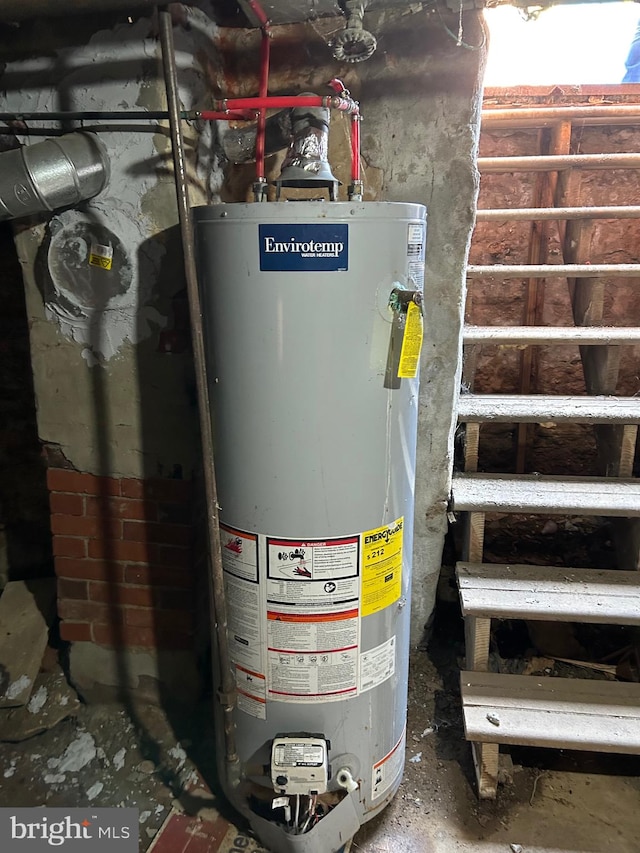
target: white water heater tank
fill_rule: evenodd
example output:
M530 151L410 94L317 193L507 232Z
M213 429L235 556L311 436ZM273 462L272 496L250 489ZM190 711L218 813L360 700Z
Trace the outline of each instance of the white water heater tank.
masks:
M403 319L393 294L423 290L426 208L410 203L286 202L255 204L224 204L194 209L211 396L231 653L237 681L236 735L242 770L240 783L227 779L223 757L220 762L222 784L231 802L247 816L262 841L273 851L327 852L339 849L365 821L382 811L401 782L405 755L414 484L418 378L397 378ZM315 818L294 825L296 796L308 813L315 798Z

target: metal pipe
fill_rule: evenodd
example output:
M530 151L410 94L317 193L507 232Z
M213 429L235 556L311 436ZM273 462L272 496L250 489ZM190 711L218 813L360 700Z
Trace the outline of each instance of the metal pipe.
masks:
M595 105L552 107L535 107L500 109L483 109L482 114L482 126L487 127L509 125L520 122L543 122L554 123L560 121L567 121L581 120L586 124L591 120L598 120L613 124L624 124L626 119L633 119L640 120L640 104L631 105Z
M109 181L110 165L106 149L101 141L92 133L76 132L4 152L0 156L0 220L16 218L72 206L98 195Z
M268 89L271 36L268 19L258 0L249 0L250 6L260 21L261 27L260 68L259 97L263 99L267 97ZM256 133L256 178L254 186L254 200L260 202L266 200L266 193L267 185L265 171L266 108L260 108L258 115Z
M249 98L223 99L214 101L214 111L243 110L278 109L304 107L324 107L350 113L348 114L359 113L359 106L354 100L336 96L272 96L264 98L257 97ZM210 120L211 111L204 110L191 112L189 117Z
M500 173L520 171L524 172L545 171L560 171L573 168L608 169L625 169L640 168L640 153L624 153L622 154L584 154L518 156L496 157L482 157L477 159L477 166L481 173Z
M627 219L640 218L640 206L628 206L620 205L608 207L567 207L504 209L485 209L477 210L476 221L527 221L602 219Z
M162 6L158 12L163 67L167 96L175 173L177 200L184 256L184 265L190 312L202 447L208 530L210 548L211 570L209 575L213 617L216 625L214 638L219 657L220 677L219 700L223 709L225 753L226 760L230 765L238 761L235 742L235 730L232 716L235 700L235 683L230 661L227 631L227 615L219 524L219 512L215 471L214 452L202 322L202 311L199 292L184 145L180 120L179 96L171 14Z
M468 265L466 275L470 278L480 278L492 276L500 278L517 278L521 277L536 278L564 277L573 278L590 278L609 277L640 278L640 264L547 264L537 265L526 264L522 265Z

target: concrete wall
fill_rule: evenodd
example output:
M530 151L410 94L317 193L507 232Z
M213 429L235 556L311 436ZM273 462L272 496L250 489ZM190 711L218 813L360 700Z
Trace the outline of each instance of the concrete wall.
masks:
M54 542L55 560L77 560L88 567L86 577L58 575L63 580L78 580L91 605L91 573L105 556L103 546L93 546L87 495L100 492L105 515L153 524L160 520L126 501L158 502L150 478L190 479L200 466L191 359L183 331L184 296L167 128L137 128L101 134L112 156L113 179L103 194L80 208L20 228L16 241L26 286L40 440L48 447L52 466L99 477L85 482L82 507L59 500ZM379 50L367 64L342 66L331 58L328 43L339 22L330 20L274 29L271 94L324 90L325 81L339 75L362 105L366 198L421 202L429 207L426 290L426 321L420 404L414 598L414 640L419 641L432 609L444 533L451 464L454 404L459 384L460 329L464 300L464 271L478 188L474 164L484 51L467 49L484 41L476 12L465 14L464 46L443 29L445 20L435 11L410 7L370 16L369 26L378 36ZM159 108L164 106L157 45L150 20L128 24L36 23L16 40L2 79L1 110ZM254 94L257 89L259 33L206 27L176 34L184 106L202 106L213 95ZM246 199L252 179L252 167L220 163L217 134L225 133L224 125L200 134L189 128L193 202ZM161 571L156 548L137 553L126 545L125 527L115 529L104 516L99 537L111 543L105 551L112 571L97 581L124 585L112 603L111 618L123 601L127 564L147 565L146 584ZM64 255L78 240L104 236L119 247L120 261L108 277ZM339 117L332 122L331 155L335 174L349 184L347 122ZM76 672L87 674L86 645L114 646L114 636L78 629L74 637ZM149 655L145 644L120 631L117 642L131 654ZM90 606L79 624L110 618L109 612ZM147 636L151 648L160 636L159 621ZM270 173L276 175L282 153L269 158ZM73 608L61 602L65 622L73 624ZM153 609L153 595L133 609ZM56 494L73 498L54 478ZM68 518L84 519L78 528ZM448 29L458 31L452 15Z

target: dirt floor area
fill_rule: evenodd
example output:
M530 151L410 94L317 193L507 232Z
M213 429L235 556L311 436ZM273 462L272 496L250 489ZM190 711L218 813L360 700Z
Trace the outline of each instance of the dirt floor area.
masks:
M439 606L428 651L419 651L412 656L405 778L395 799L384 814L365 826L352 842L355 853L450 853L473 850L488 853L603 853L637 853L640 806L640 758L601 756L557 751L514 749L504 758L504 782L494 803L477 801L470 750L464 738L458 691L458 673L464 651L461 620L456 604L443 602ZM70 716L45 732L18 743L0 742L0 800L3 806L126 806L140 809L140 851L147 850L170 814L181 812L200 816L206 823L188 825L191 839L194 825L200 826L203 839L221 813L234 822L223 800L216 795L213 730L208 702L187 715L145 704L119 705L79 705ZM158 853L183 853L188 846L156 844ZM242 834L244 848L252 852L260 848ZM496 646L497 666L506 665ZM205 849L226 851L224 845Z

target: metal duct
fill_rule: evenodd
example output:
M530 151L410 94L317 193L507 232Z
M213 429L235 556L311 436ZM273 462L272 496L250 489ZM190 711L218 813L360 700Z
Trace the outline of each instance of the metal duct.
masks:
M72 206L97 195L106 185L109 179L110 169L106 148L96 135L88 132L76 132L0 154L0 219L4 220Z

